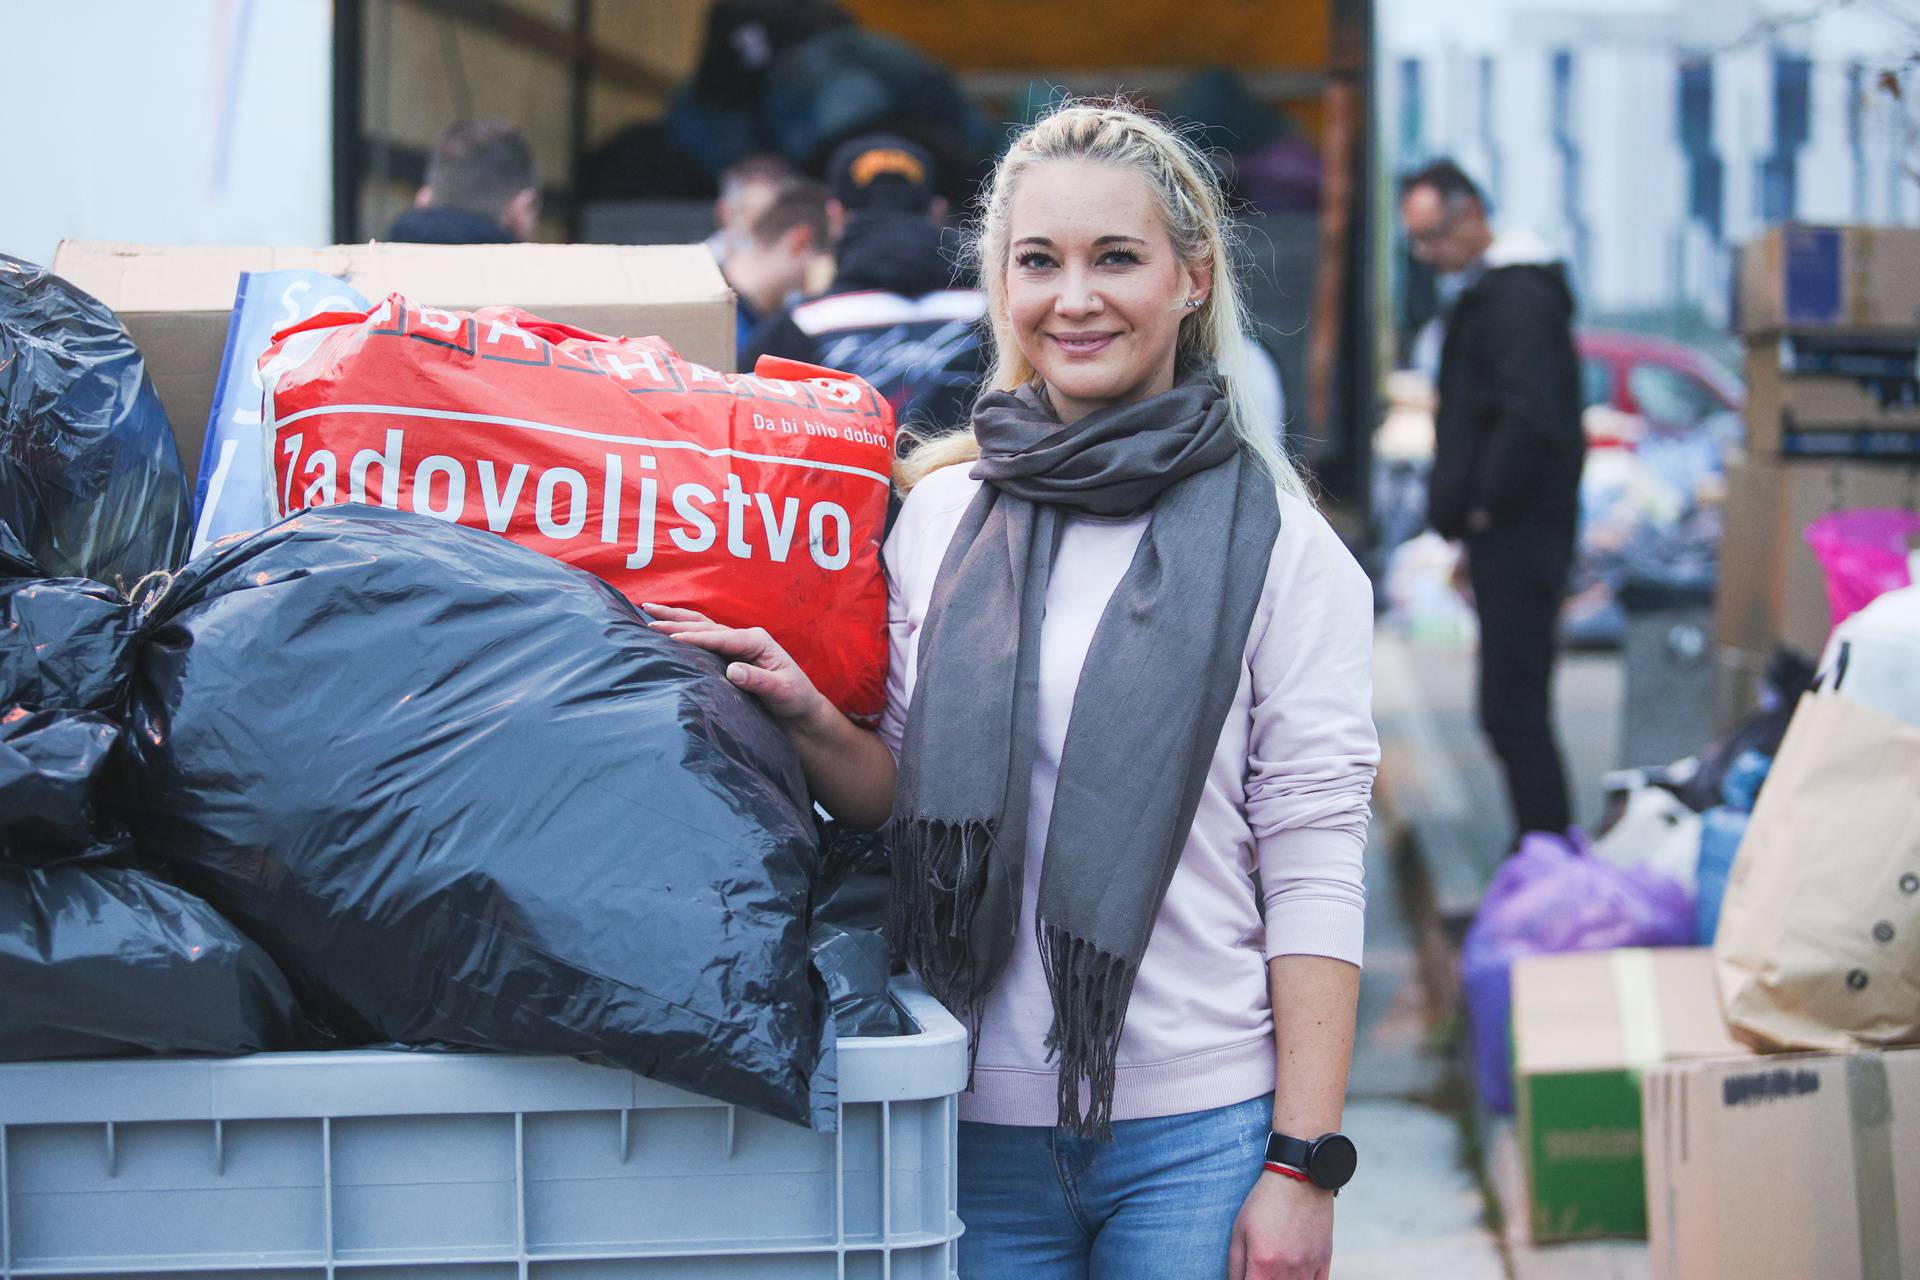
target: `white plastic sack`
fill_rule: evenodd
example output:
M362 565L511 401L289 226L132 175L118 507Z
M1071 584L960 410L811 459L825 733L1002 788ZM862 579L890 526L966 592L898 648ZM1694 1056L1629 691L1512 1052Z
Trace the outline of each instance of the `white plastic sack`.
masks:
M1818 685L1911 725L1920 726L1920 586L1912 586L1883 594L1841 623L1830 638L1821 661ZM1915 564L1915 581L1920 583L1920 563Z
M1642 784L1629 791L1621 818L1593 844L1593 854L1621 868L1639 866L1664 875L1679 883L1691 898L1696 892L1702 817L1666 788Z
M1390 618L1410 636L1424 642L1457 646L1471 645L1477 633L1477 619L1454 583L1461 549L1430 530L1397 546L1388 559L1384 587Z

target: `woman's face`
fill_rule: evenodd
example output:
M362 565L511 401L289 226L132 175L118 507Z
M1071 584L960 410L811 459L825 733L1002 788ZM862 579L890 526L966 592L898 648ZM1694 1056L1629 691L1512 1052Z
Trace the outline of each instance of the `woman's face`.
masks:
M1019 348L1046 383L1055 411L1067 423L1101 407L1140 400L1172 388L1179 326L1190 298L1204 298L1211 282L1210 270L1189 268L1176 254L1147 179L1132 170L1094 161L1060 160L1038 163L1021 177L1012 195L1009 216L1009 253L1005 271L1007 310Z

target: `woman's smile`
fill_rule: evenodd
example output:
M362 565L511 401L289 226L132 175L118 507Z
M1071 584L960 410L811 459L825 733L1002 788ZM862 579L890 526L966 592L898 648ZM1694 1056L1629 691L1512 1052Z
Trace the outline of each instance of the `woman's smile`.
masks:
M1108 348L1118 336L1117 332L1083 332L1051 333L1046 336L1070 358L1083 358L1095 355Z

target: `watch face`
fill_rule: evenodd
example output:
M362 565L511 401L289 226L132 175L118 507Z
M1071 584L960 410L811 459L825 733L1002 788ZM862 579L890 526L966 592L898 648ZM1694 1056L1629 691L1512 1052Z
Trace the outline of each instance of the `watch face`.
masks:
M1352 1141L1342 1134L1335 1133L1324 1136L1314 1143L1308 1171L1316 1185L1329 1190L1338 1190L1350 1180L1357 1166L1357 1151Z

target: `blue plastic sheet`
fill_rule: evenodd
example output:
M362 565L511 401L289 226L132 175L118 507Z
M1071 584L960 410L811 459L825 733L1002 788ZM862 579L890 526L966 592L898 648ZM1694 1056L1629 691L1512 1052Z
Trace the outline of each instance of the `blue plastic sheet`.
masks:
M339 278L308 270L284 270L241 274L200 461L194 507L192 554L197 555L212 541L232 534L256 532L274 520L265 458L264 394L272 369L263 374L258 361L270 345L273 333L325 312L367 310L369 302Z

